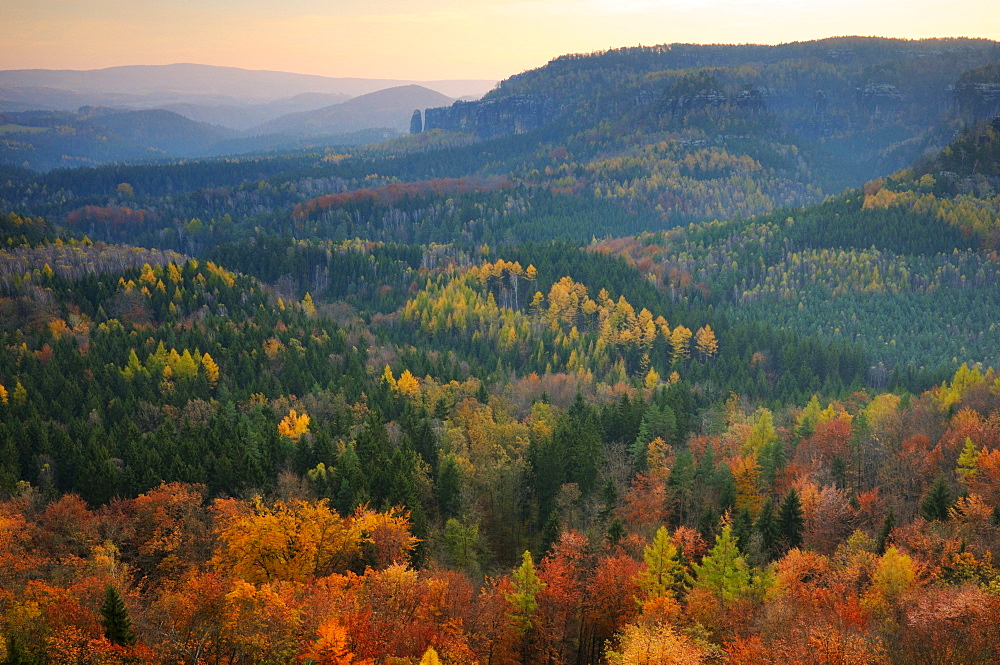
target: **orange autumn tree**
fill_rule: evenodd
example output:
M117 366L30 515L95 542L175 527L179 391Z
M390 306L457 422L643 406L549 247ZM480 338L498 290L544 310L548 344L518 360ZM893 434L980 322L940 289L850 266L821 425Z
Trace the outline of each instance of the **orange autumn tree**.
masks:
M321 624L317 631L318 638L311 646L305 657L318 665L366 665L372 662L368 659L357 659L356 655L350 650L348 643L348 633L344 626L336 619L328 619Z
M219 571L255 583L282 581L305 581L314 575L325 575L346 570L359 556L364 541L361 521L343 518L330 508L326 499L314 502L295 500L287 502L278 501L269 507L257 496L248 509L233 500L217 500L213 508L217 525L215 532L219 542L214 561Z

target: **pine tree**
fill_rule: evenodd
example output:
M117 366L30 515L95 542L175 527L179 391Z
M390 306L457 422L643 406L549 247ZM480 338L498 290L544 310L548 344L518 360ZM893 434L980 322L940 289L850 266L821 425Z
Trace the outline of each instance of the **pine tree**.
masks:
M796 491L793 487L785 497L780 507L777 525L779 535L784 544L790 549L799 548L802 544L804 525L804 520L800 501Z
M105 598L100 608L102 618L100 623L104 626L106 638L114 644L122 646L135 644L135 635L132 629L132 623L122 597L116 588L109 584L106 590Z
M541 544L543 552L548 553L551 549L553 545L557 542L562 531L562 526L557 509L553 509L550 513L543 528L541 536L543 540Z
M454 517L460 514L461 508L462 474L461 469L456 458L453 454L449 454L442 462L437 486L438 503L443 514L447 517Z

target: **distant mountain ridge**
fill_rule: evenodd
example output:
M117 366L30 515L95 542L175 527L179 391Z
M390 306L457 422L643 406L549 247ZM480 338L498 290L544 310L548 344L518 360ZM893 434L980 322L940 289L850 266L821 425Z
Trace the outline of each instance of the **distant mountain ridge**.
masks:
M344 102L318 109L288 114L262 124L249 130L253 134L294 134L306 136L345 132L377 127L391 128L403 132L408 131L412 110L452 103L454 99L422 86L410 84L378 91L357 97Z
M356 96L403 85L418 84L454 98L469 95L481 95L491 89L496 82L489 80L432 80L374 79L347 77L338 78L314 75L184 63L167 65L132 65L93 70L48 70L40 69L0 71L0 88L50 88L87 93L111 93L140 96L157 94L192 95L211 95L257 101L272 100L312 92Z
M336 78L314 75L191 64L125 66L94 70L0 70L0 112L37 111L74 111L83 106L104 106L127 110L160 108L176 112L193 120L243 131L290 113L315 110L381 90L409 85L417 85L437 92L442 97L427 100L426 105L442 105L460 98L477 98L492 88L496 82L489 80L440 80L418 81L392 79Z

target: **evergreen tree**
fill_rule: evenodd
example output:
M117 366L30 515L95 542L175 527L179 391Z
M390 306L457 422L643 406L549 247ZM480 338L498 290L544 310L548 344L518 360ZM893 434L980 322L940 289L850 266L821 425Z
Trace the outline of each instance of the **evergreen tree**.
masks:
M706 540L712 540L716 534L719 521L719 515L711 505L706 505L702 510L697 523L697 529Z
M107 639L114 644L122 646L134 644L135 640L135 635L132 629L132 623L122 597L116 588L109 584L107 588L104 600L100 608L101 620Z
M548 553L552 546L558 539L562 531L562 525L557 510L552 510L542 530L542 551Z
M880 555L884 554L887 547L891 542L891 534L896 524L894 510L892 506L890 506L881 526L876 542L877 552Z
M736 540L738 546L745 554L747 545L750 541L754 526L753 518L749 510L745 508L738 511L732 522L732 530L733 536Z
M602 443L600 432L600 424L594 409L585 402L579 391L565 417L561 418L553 434L553 446L565 461L565 476L562 482L576 482L584 494L591 492L594 488L601 459Z
M608 476L601 492L601 497L603 505L599 515L602 520L607 519L612 513L618 502L618 493L613 479Z
M756 531L760 534L762 547L765 553L768 557L772 557L776 554L778 542L781 537L781 532L775 514L774 502L770 496L764 502L757 520L755 526Z
M641 469L645 467L646 451L649 443L658 436L668 443L673 442L676 426L676 420L673 410L667 405L660 406L654 403L647 408L643 416L639 431L632 448L634 461L636 468Z
M691 492L695 471L693 456L688 448L683 448L678 453L666 483L669 494L669 500L674 508L671 515L672 522L679 524L683 523L686 517L686 510Z
M923 499L920 506L921 514L929 521L946 521L948 518L948 510L952 506L953 500L943 475L939 475L931 489Z
M438 502L441 512L447 517L457 517L461 511L462 476L461 469L454 454L449 454L444 459L441 465L437 486L437 494Z
M801 547L804 528L804 520L800 501L796 491L793 487L785 497L781 504L777 524L777 530L784 545L790 549Z
M611 522L607 530L606 536L606 540L613 545L616 545L625 535L625 529L620 519L616 516Z

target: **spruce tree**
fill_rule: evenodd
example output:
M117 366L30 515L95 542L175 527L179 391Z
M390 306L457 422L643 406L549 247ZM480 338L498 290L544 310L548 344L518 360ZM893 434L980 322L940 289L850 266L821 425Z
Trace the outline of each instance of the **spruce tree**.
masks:
M135 635L132 629L132 623L122 597L116 588L109 584L106 590L105 598L100 608L100 612L102 617L101 622L104 628L107 639L114 644L122 646L134 644L135 640Z
M603 506L599 514L600 518L603 520L611 516L618 502L618 492L613 479L608 477L602 489L601 496Z
M895 525L895 517L893 508L890 506L881 527L876 541L877 553L882 556L885 553L887 545L891 542L891 533Z
M797 548L802 545L804 522L801 504L796 491L793 487L785 497L780 507L777 525L780 538L789 549Z
M744 508L738 511L732 521L732 532L739 548L746 554L746 548L750 541L754 527L754 523L752 515L748 509ZM701 532L703 536L707 537L705 532Z
M606 534L606 539L610 544L615 545L626 535L624 527L620 519L615 515L608 528Z
M921 514L929 521L946 521L948 518L948 511L953 502L952 497L943 475L939 475L931 489L924 498L921 503Z
M761 544L765 554L770 558L774 556L777 552L777 548L781 535L775 513L774 501L769 496L764 502L754 528L761 535Z

